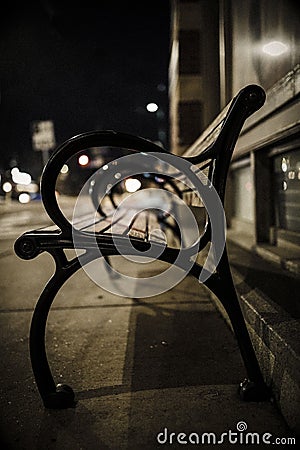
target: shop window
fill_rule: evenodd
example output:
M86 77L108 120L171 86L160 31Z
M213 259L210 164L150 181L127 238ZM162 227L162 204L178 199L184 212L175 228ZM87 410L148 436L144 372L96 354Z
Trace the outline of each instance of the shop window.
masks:
M300 149L296 149L282 154L274 158L274 185L274 199L276 227L285 231L300 233L300 216L299 212L300 204Z

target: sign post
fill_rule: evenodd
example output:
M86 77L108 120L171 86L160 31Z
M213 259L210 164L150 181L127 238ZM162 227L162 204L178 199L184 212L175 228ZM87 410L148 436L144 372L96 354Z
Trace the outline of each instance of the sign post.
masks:
M35 151L41 151L43 160L43 166L47 163L49 156L49 151L53 149L56 145L54 129L54 125L53 121L49 120L43 121L36 121L32 122L31 126L32 140L32 146Z

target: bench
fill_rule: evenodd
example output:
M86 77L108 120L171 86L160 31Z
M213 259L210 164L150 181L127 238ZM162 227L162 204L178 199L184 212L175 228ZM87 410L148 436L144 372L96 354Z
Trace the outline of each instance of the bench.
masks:
M137 255L167 262L178 271L195 277L216 295L228 313L246 370L246 377L239 387L240 396L245 400L260 400L269 398L269 390L265 384L260 369L245 323L232 278L226 249L223 208L227 175L234 147L245 120L262 106L265 100L265 93L260 86L250 85L242 89L182 157L176 157L148 140L139 137L113 131L93 131L78 135L66 141L53 153L44 169L41 180L41 191L44 208L56 226L26 232L15 241L15 252L21 258L29 260L46 251L54 258L56 266L55 272L42 292L34 310L30 332L30 352L32 367L38 390L46 408L66 408L74 406L74 392L67 384L55 384L48 362L45 345L45 333L48 314L55 296L71 275L91 262L103 258L112 269L109 255ZM97 170L80 194L72 221L61 211L56 193L56 182L62 168L72 156L88 148L103 148L111 150L110 162ZM114 187L138 171L145 189L139 189L137 201L130 202L131 197ZM197 237L190 229L195 225L185 221L193 204L206 211L203 231L197 229ZM76 212L82 193L89 191L94 213L86 215ZM113 148L125 150L124 162L113 159ZM70 261L65 254L67 249L80 250ZM156 192L161 192L157 202L148 196ZM205 264L199 264L199 258L205 254ZM83 206L88 201L84 195ZM150 189L154 182L155 190Z

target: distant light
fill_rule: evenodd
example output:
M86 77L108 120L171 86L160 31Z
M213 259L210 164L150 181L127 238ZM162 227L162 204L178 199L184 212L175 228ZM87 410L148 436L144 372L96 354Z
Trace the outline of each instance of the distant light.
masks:
M3 191L6 193L7 193L11 192L12 188L12 184L9 182L5 182L2 187Z
M138 179L134 178L129 178L125 180L125 187L127 191L127 192L131 193L135 192L141 187L141 183Z
M89 157L86 155L85 154L81 155L78 159L78 161L79 165L84 166L88 165L89 161Z
M155 103L148 103L146 106L147 111L150 112L156 112L158 109L158 105Z
M163 83L159 83L157 86L158 91L162 92L166 91L166 85Z
M12 176L18 173L19 173L19 169L16 167L15 167L11 169L11 174Z
M66 164L64 164L61 169L60 171L63 175L64 174L68 173L69 169L68 165Z
M16 167L11 170L12 180L14 183L18 184L29 185L31 182L31 178L30 174L24 172L20 172L18 168L17 169Z
M273 41L264 45L262 49L263 49L263 52L269 55L274 56L279 56L284 53L288 50L288 46L283 43L279 41Z
M29 194L25 193L21 193L18 198L18 199L21 204L26 204L30 202L31 198Z
M282 158L281 167L281 168L283 172L287 172L288 166L288 160L286 158Z
M39 188L37 184L35 183L31 183L28 185L17 184L15 189L17 190L15 191L22 193L25 191L25 192L34 194L38 192Z

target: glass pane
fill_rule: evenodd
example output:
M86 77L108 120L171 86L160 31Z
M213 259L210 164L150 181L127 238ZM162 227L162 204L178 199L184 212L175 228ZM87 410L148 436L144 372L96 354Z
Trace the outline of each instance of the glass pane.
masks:
M290 231L300 232L300 216L299 212L300 200L300 149L285 153L275 158L274 159L274 178L275 200L276 222L276 227Z

